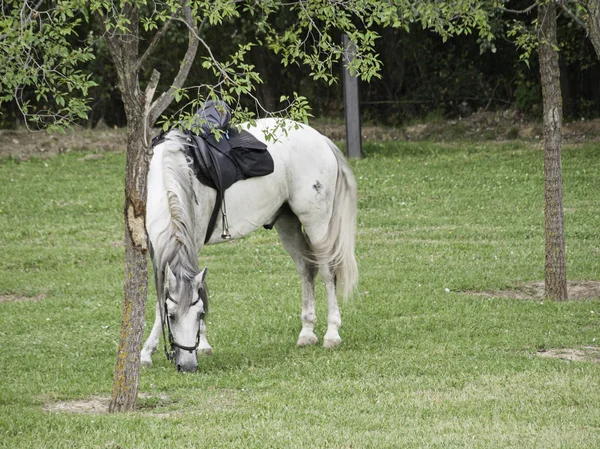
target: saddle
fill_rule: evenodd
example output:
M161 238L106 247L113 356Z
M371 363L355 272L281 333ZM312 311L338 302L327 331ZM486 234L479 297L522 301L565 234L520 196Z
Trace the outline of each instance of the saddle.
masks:
M188 155L193 162L193 170L199 182L213 188L218 192L215 204L209 223L205 240L206 244L214 230L219 210L221 209L223 229L221 237L225 239L231 238L228 226L226 207L224 196L225 190L239 180L268 175L274 171L274 163L265 143L261 142L246 130L240 130L236 127L230 127L231 111L227 104L222 101L214 101L210 100L196 113L196 117L191 130L183 130L189 144L186 149ZM152 139L154 147L163 140L164 132Z

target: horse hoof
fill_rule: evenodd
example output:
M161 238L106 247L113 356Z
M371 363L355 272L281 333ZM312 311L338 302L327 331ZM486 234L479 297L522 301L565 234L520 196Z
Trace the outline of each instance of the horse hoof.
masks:
M318 339L314 333L313 334L305 335L301 335L298 340L297 342L297 346L300 347L315 345L318 343Z
M341 345L342 341L342 339L338 336L339 337L331 338L325 338L324 341L323 347L327 349L331 349L336 348Z
M142 359L141 362L141 366L144 367L151 367L152 365L152 360L150 359L148 360L147 358L146 360Z
M210 347L203 348L199 348L198 353L203 356L212 356L213 354L213 348L209 346Z

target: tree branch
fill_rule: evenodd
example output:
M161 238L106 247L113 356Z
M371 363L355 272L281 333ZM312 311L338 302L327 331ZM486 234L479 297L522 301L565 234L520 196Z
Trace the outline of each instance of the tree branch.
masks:
M586 23L583 21L573 13L564 2L558 2L558 4L565 14L571 19L578 25L584 29L589 36L589 30Z
M516 14L527 14L531 12L532 10L538 6L537 2L534 2L528 7L522 10L509 9L501 7L496 8L503 12L511 13Z
M588 0L587 5L588 14L585 18L586 26L585 28L592 43L594 47L597 56L600 60L600 5L597 0Z
M155 93L160 77L160 72L154 69L151 78L145 90L144 95L145 102L144 113L144 141L146 150L147 152L150 147L148 140L149 133L147 132L152 125L149 121L149 117L151 109L151 103Z
M161 30L156 33L148 47L146 49L144 53L138 60L136 63L136 71L140 70L141 67L148 57L152 54L160 40L164 35L172 22L173 18L174 17L170 17L164 24Z
M148 125L153 126L156 121L173 100L173 93L182 87L188 75L195 58L199 44L198 35L198 31L193 18L190 6L187 3L183 8L185 22L189 29L189 33L188 37L189 41L186 53L171 87L167 91L162 93L159 98L153 102L150 108L148 119Z

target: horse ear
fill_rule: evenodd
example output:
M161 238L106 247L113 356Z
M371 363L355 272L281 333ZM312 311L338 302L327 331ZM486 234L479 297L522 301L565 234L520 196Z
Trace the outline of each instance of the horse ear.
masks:
M175 275L172 272L168 264L167 263L165 270L165 284L167 291L171 292L175 292L177 283Z
M194 286L196 290L200 290L200 289L205 287L205 282L207 271L207 267L205 267L194 279Z

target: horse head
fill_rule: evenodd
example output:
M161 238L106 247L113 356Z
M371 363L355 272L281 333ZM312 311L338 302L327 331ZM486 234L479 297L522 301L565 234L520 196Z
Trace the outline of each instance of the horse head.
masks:
M196 372L198 367L197 355L203 319L208 307L208 298L205 280L207 269L206 267L199 273L193 276L176 276L167 263L165 271L163 320L168 330L168 336L171 348L171 356L174 360L178 370L185 372Z

